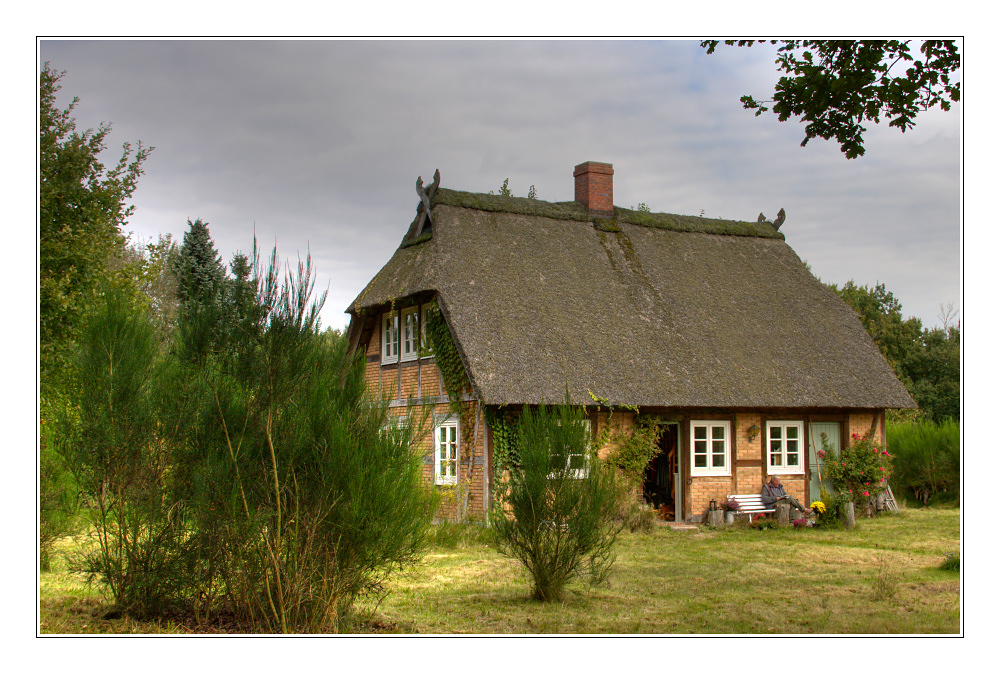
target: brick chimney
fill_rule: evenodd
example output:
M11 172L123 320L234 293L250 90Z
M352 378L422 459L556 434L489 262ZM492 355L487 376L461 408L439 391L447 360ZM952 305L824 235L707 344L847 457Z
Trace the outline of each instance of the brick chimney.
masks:
M592 215L603 217L613 217L613 169L611 164L589 161L577 165L574 170L575 186L575 200L583 204Z

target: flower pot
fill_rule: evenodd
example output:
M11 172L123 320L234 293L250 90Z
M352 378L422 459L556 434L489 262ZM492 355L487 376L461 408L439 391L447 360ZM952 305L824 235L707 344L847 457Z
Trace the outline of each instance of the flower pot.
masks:
M735 512L731 511L726 511L725 516L725 522L728 526L735 523Z

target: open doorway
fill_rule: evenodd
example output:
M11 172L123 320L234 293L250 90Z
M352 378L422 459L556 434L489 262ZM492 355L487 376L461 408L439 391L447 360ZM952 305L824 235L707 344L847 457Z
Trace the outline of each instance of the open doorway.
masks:
M679 425L675 423L665 425L659 444L660 450L647 467L644 478L643 491L643 498L660 512L660 518L670 521L676 521L679 513L678 505L680 501L678 471L678 445Z

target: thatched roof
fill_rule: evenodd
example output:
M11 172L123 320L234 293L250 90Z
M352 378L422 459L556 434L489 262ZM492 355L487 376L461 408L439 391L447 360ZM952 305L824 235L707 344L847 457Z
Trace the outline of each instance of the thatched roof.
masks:
M405 241L347 311L358 316L419 292L434 292L452 330L476 392L485 404L532 404L562 401L567 388L574 403L593 404L590 392L615 404L647 406L903 408L916 407L851 309L813 276L771 225L617 210L614 219L595 222L581 205L439 190L433 202L431 233Z

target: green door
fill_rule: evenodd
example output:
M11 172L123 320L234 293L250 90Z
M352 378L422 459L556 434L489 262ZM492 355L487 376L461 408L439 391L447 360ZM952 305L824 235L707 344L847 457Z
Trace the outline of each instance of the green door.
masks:
M840 450L841 431L839 422L809 423L810 432L809 439L810 448L809 455L810 483L809 500L813 501L820 498L821 491L820 478L823 474L824 459L817 454L823 450L823 437L825 433L827 445L839 454ZM832 482L824 476L823 483L828 491L833 492Z

